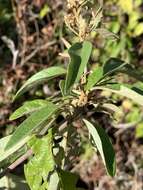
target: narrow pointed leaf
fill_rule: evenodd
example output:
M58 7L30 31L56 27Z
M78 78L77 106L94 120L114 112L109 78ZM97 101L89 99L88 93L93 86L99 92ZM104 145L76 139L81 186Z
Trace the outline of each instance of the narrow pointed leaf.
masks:
M97 86L93 89L96 89L103 90L112 92L130 99L134 102L138 104L143 106L143 90L142 90L137 87L129 85L115 84L113 85L101 86L97 87Z
M104 80L110 78L111 76L116 74L118 73L122 73L126 74L131 77L135 78L135 79L140 81L143 82L143 73L142 73L138 71L129 64L128 64L121 60L116 58L110 58L104 65L103 67L97 67L89 76L87 80L87 85L85 87L86 90L90 90L91 89L98 84L99 86L101 81L102 83L103 81ZM108 82L107 83L108 85Z
M112 84L114 85L101 86L97 87L97 86L93 89L106 90L104 91L109 91L116 94L123 96L130 99L134 102L142 106L143 106L143 90L142 90L137 87L131 85L117 84Z
M90 42L86 41L84 41L82 45L82 48L80 56L81 58L81 63L79 69L78 74L76 78L76 82L78 82L79 81L81 77L88 62L92 51L92 44Z
M102 67L99 67L95 68L91 74L89 76L87 80L87 83L85 87L85 90L89 90L93 88L101 79L103 76L103 68Z
M66 70L64 68L56 66L52 67L51 67L43 70L37 73L27 80L23 86L19 89L14 98L14 100L18 98L24 93L30 89L40 84L41 84L46 81L58 76L66 74Z
M143 73L142 73L133 67L132 65L128 64L121 60L116 58L110 58L105 64L103 69L104 71L104 78L107 74L109 77L109 75L117 72L122 73L124 73L131 77L132 77L142 82L143 82Z
M116 171L116 164L115 153L112 145L108 136L105 132L104 129L97 124L94 126L88 121L84 119L84 123L85 123L88 129L89 133L93 140L98 150L99 151L107 171L110 176L114 176Z
M23 104L23 106L22 106L15 111L10 117L10 120L14 120L19 118L25 115L29 114L42 108L43 107L47 106L48 104L49 103L45 100L39 99L36 100L28 101Z
M68 52L70 52L69 53L71 60L69 64L68 69L65 85L65 89L66 93L70 93L69 92L71 88L75 83L79 82L80 79L88 62L90 55L91 55L92 47L91 43L87 41L86 41L82 43L77 43L72 46L71 47Z
M81 44L75 44L75 46L70 47L73 48L74 48L73 53L71 50L70 54L71 62L69 63L67 75L65 85L65 89L66 93L70 93L69 92L71 88L74 84L76 80L76 79L79 69L81 61L81 60L80 56L76 55L74 52L75 51L79 51L81 48Z
M117 72L118 72L127 65L125 62L119 59L114 58L110 58L104 65L103 67L97 67L89 76L87 80L87 84L85 88L87 90L89 90L93 88L97 83L100 84L100 80L101 81L106 78L116 73Z
M108 76L116 72L120 69L126 66L128 64L123 61L119 59L115 58L111 58L104 64L103 69L103 73L104 77L108 75Z
M16 144L18 143L26 137L28 136L36 129L46 122L58 109L58 107L52 103L49 102L49 103L46 107L42 108L39 110L30 115L27 119L22 122L16 130L8 142L6 149L10 149L12 147Z
M21 148L30 138L29 136L28 136L18 143L11 148L7 150L5 150L6 146L10 139L11 139L12 135L10 135L1 139L0 140L0 151L1 149L0 154L0 162L4 161L6 159Z
M143 82L143 73L132 67L134 66L127 64L126 67L123 68L119 71L122 73L124 73L131 77L132 77L138 80L139 81Z

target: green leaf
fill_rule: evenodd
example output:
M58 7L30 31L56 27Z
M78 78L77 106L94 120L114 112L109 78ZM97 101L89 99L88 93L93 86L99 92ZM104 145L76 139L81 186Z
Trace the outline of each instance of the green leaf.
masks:
M74 84L76 80L76 79L79 69L81 61L81 60L80 56L76 54L77 52L81 50L81 46L82 47L80 43L76 43L78 44L75 44L70 48L69 53L71 58L71 62L69 63L67 75L65 85L65 90L67 93L71 90L70 89Z
M33 157L24 168L24 171L26 179L31 189L32 190L48 190L48 183L49 183L47 179L49 179L51 175L55 168L55 164L52 151L53 141L52 130L51 128L48 132L48 135L45 136L39 139L35 137L29 142L29 145L33 151L34 155Z
M92 51L92 44L90 42L86 41L84 41L82 45L82 48L80 56L81 57L81 61L78 73L76 78L76 82L80 82L79 81L81 77L88 62Z
M143 90L142 90L137 87L137 88L134 86L128 85L116 84L112 84L114 85L101 86L98 87L97 85L94 89L96 90L97 89L102 90L109 91L113 93L115 93L122 96L126 97L130 99L136 103L143 106L143 98L142 93L143 95Z
M24 103L24 105L19 108L10 116L10 120L14 120L23 116L29 114L42 108L43 107L47 106L49 102L48 102L45 100L39 99L35 99L37 100L28 101Z
M25 120L21 123L12 136L8 142L6 148L6 150L9 149L26 137L29 135L36 129L42 125L47 121L48 121L53 114L58 110L58 107L52 103L49 102L47 106L37 111L32 114Z
M103 68L102 67L98 67L95 69L94 70L89 76L87 80L87 84L86 85L85 90L89 90L93 88L100 80L103 76Z
M106 169L108 173L110 176L114 176L116 171L116 166L115 153L112 145L108 136L105 132L104 129L97 124L94 126L88 121L84 119L84 123L85 123L94 142L98 150L99 151L104 163L106 167Z
M97 84L101 85L100 84L100 82L104 81L102 80L112 75L121 70L121 68L125 67L128 64L123 61L119 59L115 58L110 58L104 65L103 67L97 67L89 76L87 80L87 84L85 88L86 90L90 90L91 89Z
M139 81L143 82L143 73L139 71L131 65L129 64L127 64L124 68L120 69L120 71L119 72L127 74L129 76L134 78Z
M107 76L108 76L116 72L120 69L126 66L128 64L123 61L119 59L115 58L111 58L104 64L103 69L103 73L104 77Z
M85 86L85 90L91 90L95 85L99 85L104 82L105 82L108 84L108 80L107 83L106 80L109 79L109 80L113 78L110 78L117 73L122 73L126 74L131 77L135 78L135 79L140 81L143 82L143 80L142 73L136 70L132 65L128 64L121 60L116 58L110 58L104 65L103 67L97 67L89 76L87 80L87 85Z
M105 64L103 68L104 72L104 77L109 76L116 73L124 73L138 80L143 82L143 76L142 78L143 73L142 73L132 66L133 65L128 64L121 60L116 58L110 58Z
M79 82L80 79L88 62L90 55L91 55L92 47L91 43L87 41L86 41L82 43L77 43L70 47L69 52L68 50L71 59L70 63L68 67L68 70L65 85L65 89L66 93L70 93L69 92L71 88L75 83Z
M79 176L70 172L62 170L59 170L58 174L59 174L60 181L62 189L63 190L77 190L76 185L79 178Z
M0 162L4 161L6 159L22 147L30 138L29 136L28 136L11 148L7 150L5 150L6 146L10 139L11 139L12 135L10 135L1 139L0 140L0 151L1 149L0 154Z
M19 89L14 98L14 100L18 98L24 93L30 89L40 84L41 84L46 81L58 76L66 74L66 70L63 68L56 66L52 67L51 67L43 70L37 73L27 80L23 86Z

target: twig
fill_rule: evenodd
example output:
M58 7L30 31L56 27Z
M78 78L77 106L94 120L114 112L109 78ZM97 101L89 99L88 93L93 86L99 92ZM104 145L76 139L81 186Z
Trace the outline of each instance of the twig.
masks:
M119 136L120 135L125 131L129 129L136 127L134 126L139 122L131 122L133 123L121 124L115 126L114 124L114 127L118 129L119 129L115 134L115 136Z
M9 38L6 36L2 36L1 38L3 41L7 46L10 50L13 56L12 67L14 70L17 62L17 59L19 51L17 50L16 50L14 42Z
M33 154L32 150L31 149L29 150L22 156L8 167L9 170L13 170L14 169L28 158Z
M55 44L57 42L55 41L51 41L53 42L48 42L41 46L42 47L37 47L31 54L26 57L25 58L22 63L23 64L24 64L30 60L31 58L35 56L35 54L41 50L43 50L49 47L50 46Z

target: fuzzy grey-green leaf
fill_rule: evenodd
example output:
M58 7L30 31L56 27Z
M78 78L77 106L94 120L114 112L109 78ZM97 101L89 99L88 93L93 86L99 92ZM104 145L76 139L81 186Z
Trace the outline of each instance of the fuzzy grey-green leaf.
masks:
M56 77L62 75L66 74L66 70L64 68L56 66L54 66L49 68L48 68L41 71L37 73L27 80L23 86L19 89L14 98L14 100L18 98L24 93L30 89L40 84L41 84L46 81Z
M26 142L31 138L28 136L18 143L16 144L11 148L7 150L5 150L6 146L10 139L11 139L12 135L10 135L5 137L1 139L0 140L0 151L1 149L0 154L0 162L2 162L18 150L22 147L23 147Z
M32 132L43 124L58 110L58 106L54 105L53 103L49 102L49 103L46 107L42 108L39 110L30 115L27 119L22 122L16 130L8 142L8 143L5 149L9 149L14 146L14 145L18 143L27 136L31 134Z
M25 115L29 114L42 108L43 107L47 106L48 104L49 103L45 100L39 99L34 100L25 102L22 106L15 111L14 112L10 117L10 120L14 120L19 118Z

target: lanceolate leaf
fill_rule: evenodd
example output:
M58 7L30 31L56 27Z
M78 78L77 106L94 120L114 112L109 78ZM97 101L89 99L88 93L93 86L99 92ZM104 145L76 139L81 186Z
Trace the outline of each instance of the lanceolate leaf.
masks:
M143 73L142 73L136 69L131 66L132 65L127 64L127 65L119 71L122 73L124 73L131 77L132 77L138 80L139 81L143 82Z
M84 41L82 45L81 54L80 55L81 59L81 63L79 69L76 79L76 83L77 82L79 81L81 77L88 62L92 51L92 44L90 42L86 41Z
M134 68L132 65L128 64L121 60L116 58L113 58L109 59L106 63L103 68L104 72L104 78L107 74L108 76L114 73L124 73L131 77L132 77L142 82L143 82L143 73L142 73Z
M19 108L10 116L10 120L14 120L23 116L24 115L31 113L40 109L43 107L47 106L49 102L45 101L47 100L38 99L36 100L28 101L24 103L24 105Z
M52 151L53 141L52 130L50 129L47 136L43 136L45 137L39 139L35 137L32 139L31 140L29 144L34 154L33 158L31 159L27 165L25 165L24 172L25 172L26 180L28 183L31 189L32 190L48 190L49 181L48 180L54 170L55 166L55 164Z
M59 174L58 172L59 175L61 187L62 190L77 190L76 186L79 176L70 172L62 170L59 170Z
M81 57L79 55L75 54L76 51L76 53L80 51L81 51L81 49L82 45L80 43L76 43L78 44L74 44L70 49L69 52L71 60L68 67L68 69L65 85L65 90L67 93L71 90L70 89L74 84L76 80L76 79L79 69L81 61Z
M5 148L9 140L11 139L12 135L10 135L1 139L0 140L0 162L4 161L6 159L11 155L20 149L30 138L29 136L28 136L18 143L11 148L7 150L5 150Z
M85 88L86 90L90 90L92 88L98 83L100 86L100 82L106 78L114 74L120 70L121 70L121 68L125 67L127 64L122 61L122 60L114 58L110 58L104 65L103 67L98 67L93 71L94 72L90 74L87 80L87 84Z
M23 123L21 123L12 136L8 142L6 149L9 149L22 140L27 136L29 135L36 129L46 122L58 109L58 107L52 103L49 102L49 103L46 107L42 108L39 110L30 115Z
M104 129L97 124L94 126L88 121L84 119L84 123L85 123L92 138L98 150L99 151L105 165L108 173L109 175L113 176L115 175L116 167L116 163L114 150L111 143L109 138L107 134L105 133Z
M43 70L37 73L27 80L25 84L19 89L14 98L15 99L19 98L19 96L20 96L31 88L32 88L48 80L58 76L61 75L66 74L66 70L64 68L56 66L52 67L51 67Z
M85 90L89 90L93 88L101 79L103 76L103 68L102 67L98 67L94 69L94 70L89 76L87 80L87 84L86 85Z
M100 85L100 82L102 82L107 79L110 79L112 75L114 75L118 73L124 73L142 82L143 82L143 73L140 72L135 70L130 64L128 64L121 60L116 58L110 58L104 65L103 67L97 67L89 76L87 80L87 84L85 88L86 90L90 90L91 89L96 85ZM107 83L108 85L108 82Z
M119 59L115 58L111 58L104 64L103 69L103 73L104 77L108 75L108 76L118 71L120 71L118 70L126 66L128 64L123 61Z
M77 43L72 46L68 51L71 59L70 63L68 67L68 71L65 84L65 91L68 93L73 85L80 80L81 75L82 75L87 64L90 56L91 55L92 47L91 43L87 41L86 41L82 43Z
M112 92L122 96L126 97L130 99L136 103L143 106L143 91L141 89L137 88L134 85L133 87L129 85L125 85L127 86L120 84L116 84L112 85L102 86L97 87L97 86L93 89L96 89L103 90Z

